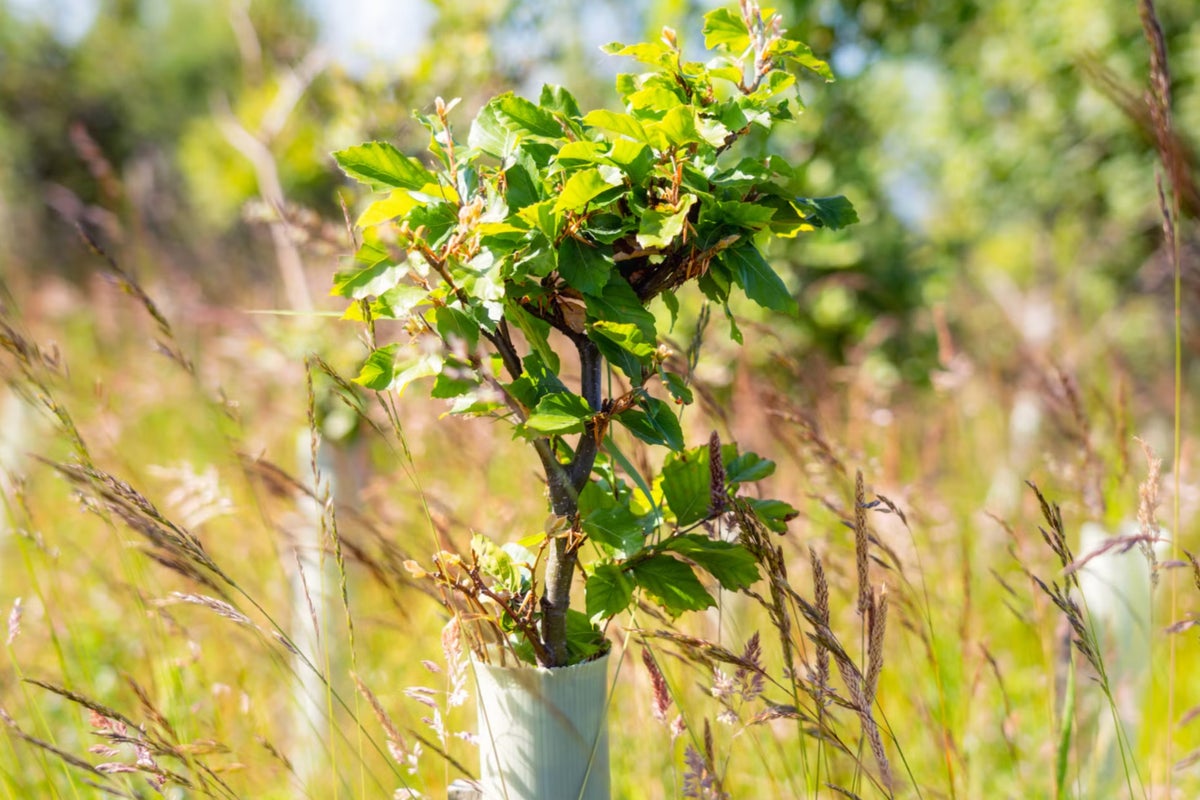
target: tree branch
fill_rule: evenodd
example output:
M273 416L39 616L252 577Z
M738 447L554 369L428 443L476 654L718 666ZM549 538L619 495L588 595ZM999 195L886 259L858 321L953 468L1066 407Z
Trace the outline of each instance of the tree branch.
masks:
M595 412L600 412L602 408L602 370L603 360L594 342L584 336L578 336L574 340L579 356L581 372L581 394ZM590 476L598 451L597 422L594 420L588 423L577 445L574 456L568 469L571 484L576 494L582 490Z

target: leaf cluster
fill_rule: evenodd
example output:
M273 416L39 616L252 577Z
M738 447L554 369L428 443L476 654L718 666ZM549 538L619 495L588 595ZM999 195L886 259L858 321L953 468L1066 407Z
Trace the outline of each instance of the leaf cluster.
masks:
M677 411L692 402L688 375L671 369L650 302L661 297L673 321L679 310L674 290L693 281L709 301L725 308L735 340L742 341L728 304L735 289L770 310L794 313L797 304L758 246L762 239L848 225L857 219L845 198L804 198L792 168L779 156L739 157L737 142L755 129L767 130L796 113L793 67L831 79L829 67L746 3L741 16L722 8L705 15L704 40L714 56L708 63L687 61L671 28L655 43L607 45L605 52L634 59L646 70L615 79L623 110L581 110L569 90L545 85L536 102L509 92L492 99L474 116L464 141L449 119L456 103L437 100L433 114L416 114L430 135L427 159L408 156L386 142L369 142L334 154L343 171L380 194L357 218L364 238L350 265L336 274L333 292L351 301L350 320L402 319L412 341L380 345L368 356L357 381L369 389L400 392L415 380L432 378L431 396L449 401L452 413L503 418L536 449L546 471L554 514L565 521L571 554L589 540L600 554L587 582L587 617L603 620L629 607L636 586L674 615L713 603L692 569L698 566L727 588L742 589L758 578L752 560L739 545L688 531L720 514L709 499L768 469L757 456L729 454L730 481L710 479L707 447L687 451ZM638 475L612 442L613 425L645 443L670 450L660 477ZM584 377L577 391L562 378L564 348L576 353ZM760 509L767 524L781 525L791 509L766 503ZM632 490L618 477L617 466L637 485ZM503 613L516 622L517 608Z

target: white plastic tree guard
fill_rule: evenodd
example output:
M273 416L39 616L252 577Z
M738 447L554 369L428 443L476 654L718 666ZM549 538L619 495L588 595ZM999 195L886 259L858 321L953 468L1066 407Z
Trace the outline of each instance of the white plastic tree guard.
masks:
M478 688L478 726L481 755L482 800L610 800L609 758L607 725L608 655L594 661L559 669L502 667L475 663Z

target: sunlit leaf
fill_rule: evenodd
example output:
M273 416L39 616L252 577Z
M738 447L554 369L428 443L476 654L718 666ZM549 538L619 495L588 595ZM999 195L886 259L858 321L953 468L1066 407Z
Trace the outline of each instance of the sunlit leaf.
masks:
M588 617L592 619L607 619L627 609L632 601L634 582L618 565L611 563L601 563L594 568L585 585L585 606Z
M515 150L519 136L503 121L497 106L494 100L483 107L472 122L468 136L468 146L504 161L508 160Z
M832 82L836 79L831 69L827 63L814 55L810 47L795 39L784 38L776 42L772 52L777 55L784 57L788 62L814 73L823 78L827 82Z
M594 510L585 516L582 521L583 530L594 540L624 554L632 554L642 547L645 534L644 523L626 505L614 504L613 506Z
M408 271L407 265L395 263L386 249L368 241L360 249L354 258L354 265L349 269L337 272L334 277L334 283L331 294L353 299L360 299L381 294L394 286Z
M712 539L707 536L698 534L673 536L663 545L663 549L681 554L713 576L726 590L735 591L746 588L759 580L760 576L754 556L744 547L734 543Z
M795 205L804 211L808 212L810 220L830 229L837 230L858 222L857 213L848 199L843 196L834 196L821 198L799 198L795 199Z
M765 260L752 242L745 241L721 253L721 260L729 269L736 283L740 286L749 298L762 306L772 310L795 314L799 306L781 279Z
M379 191L397 188L408 189L419 189L428 183L436 181L436 177L415 159L404 155L389 143L374 141L335 152L334 158L345 173Z
M443 358L437 354L425 354L393 376L389 389L403 394L404 389L411 383L416 380L437 375L443 367Z
M355 224L358 228L366 228L405 215L419 203L409 192L404 190L397 190L392 192L385 198L372 202L359 217Z
M711 504L711 481L708 460L708 451L706 447L692 449L669 458L663 469L662 490L667 503L680 526L686 526L707 518Z
M371 304L372 315L378 319L403 319L416 307L427 299L429 295L429 291L418 286L401 284L386 291Z
M359 375L353 380L366 388L384 392L389 386L394 374L396 353L400 345L393 343L372 352L360 370Z
M647 209L642 215L637 238L639 245L645 248L666 248L682 232L689 212L696 199L694 195L688 194L681 198L678 205L652 208Z
M601 109L590 112L582 118L585 125L619 134L638 141L647 142L646 133L641 123L628 114Z
M675 618L685 611L701 610L715 605L715 601L697 578L691 566L668 555L657 555L638 562L631 571L635 583L652 598L661 605L668 614Z
M533 412L526 421L525 427L535 432L550 435L559 435L583 431L586 422L594 416L594 412L583 397L569 392L557 392L541 398Z
M554 206L554 212L577 211L583 208L595 197L614 188L614 184L605 179L598 168L591 168L581 170L573 174L566 182Z
M546 138L561 138L563 134L562 127L552 114L529 101L512 93L505 93L494 100L498 114L510 127L522 132Z
M651 66L662 67L670 66L678 57L665 43L658 42L627 45L617 42L613 42L601 47L602 51L612 55L625 56L631 57Z
M749 36L745 23L729 8L719 8L705 14L703 32L705 39L705 46L709 49L723 49L739 55L749 47L750 41Z
M412 381L425 377L430 377L439 373L443 365L443 358L437 354L424 354L412 362L405 361L406 367L398 362L399 344L391 344L372 352L354 380L365 388L381 391L395 390L400 393Z
M577 101L570 91L561 86L547 84L542 87L539 99L539 104L542 108L563 114L569 118L579 118L581 114Z
M653 164L653 155L649 147L641 142L623 138L619 138L612 143L612 147L608 155L610 161L622 169L636 183L640 183L645 180L650 171Z
M473 351L478 343L480 332L479 325L471 316L459 309L448 306L439 306L434 313L435 322L439 335L448 342L459 341L465 344L468 352Z

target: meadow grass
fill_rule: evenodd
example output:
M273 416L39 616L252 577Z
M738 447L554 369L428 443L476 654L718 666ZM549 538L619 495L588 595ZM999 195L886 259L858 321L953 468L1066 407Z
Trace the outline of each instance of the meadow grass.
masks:
M781 463L763 490L802 509L785 536L763 531L734 499L715 534L739 535L759 560L763 581L680 626L644 606L609 627L616 665L611 712L614 797L1200 797L1200 665L1195 628L1200 600L1195 487L1185 479L1195 445L1180 328L1178 194L1162 190L1164 233L1177 276L1173 318L1150 298L1129 298L1097 329L1070 309L1056 306L1052 341L1025 336L987 289L965 280L928 324L940 333L941 365L926 388L896 386L864 352L837 369L788 358L788 334L747 318L748 352L777 353L771 364L751 364L713 346L706 358L729 369L694 373L699 403L683 417L689 441L704 442L714 428ZM208 306L166 281L142 287L101 251L93 263L109 280L72 290L49 279L4 296L1 336L6 418L0 558L0 597L8 616L0 681L0 797L437 797L476 769L470 684L456 627L410 566L441 549L464 549L475 530L510 539L542 529L546 502L525 448L485 424L443 419L435 403L359 395L344 381L361 355L344 331L305 316L259 316ZM1182 185L1170 127L1167 65L1149 4L1143 4L1156 82L1152 107L1168 186ZM703 335L703 323L683 320L678 338ZM1082 548L1086 524L1101 540Z
M10 471L2 568L6 607L22 599L11 623L0 705L7 713L1 796L92 796L97 789L138 797L156 783L216 797L385 797L402 788L435 797L477 765L471 744L455 734L474 727L441 643L445 613L403 566L445 546L464 548L471 531L518 534L539 529L545 510L525 453L488 426L437 422L435 405L353 397L329 377L353 359L330 351L330 364L291 358L279 342L305 333L303 319L187 333L191 351L145 307L145 297L108 288L90 299L91 313L120 315L126 324L45 344L59 323L6 311L9 391L22 394L39 456ZM1068 367L1013 351L1010 362L948 365L935 390L882 389L860 366L809 395L801 375L704 387L714 406L684 416L691 439L727 418L740 436L768 440L781 468L765 491L796 500L803 513L784 537L758 530L735 506L722 524L741 531L764 569L753 595L721 595L720 609L681 628L644 608L608 631L620 669L612 706L614 796L789 796L1165 796L1167 741L1186 763L1198 737L1182 720L1199 705L1194 634L1186 630L1198 596L1184 579L1172 610L1161 580L1130 630L1090 611L1077 581L1088 554L1075 550L1085 520L1108 527L1144 512L1139 535L1103 547L1128 549L1155 536L1149 491L1173 495L1160 474L1143 486L1150 466L1130 436L1154 431L1171 413L1153 393L1142 393L1116 355ZM353 404L371 420L344 450L338 497L314 490L309 413L323 402ZM1039 430L1009 432L1014 379L1035 391ZM308 555L302 602L291 591L302 544L316 527L322 546ZM300 675L315 674L317 718L298 716ZM1195 569L1186 556L1140 564L1168 577ZM1010 470L1036 483L1013 495L996 490ZM1200 785L1186 765L1172 777L1177 797ZM969 358L971 329L964 324L958 348ZM1196 532L1184 526L1176 540L1185 547ZM248 354L267 368L242 372Z

